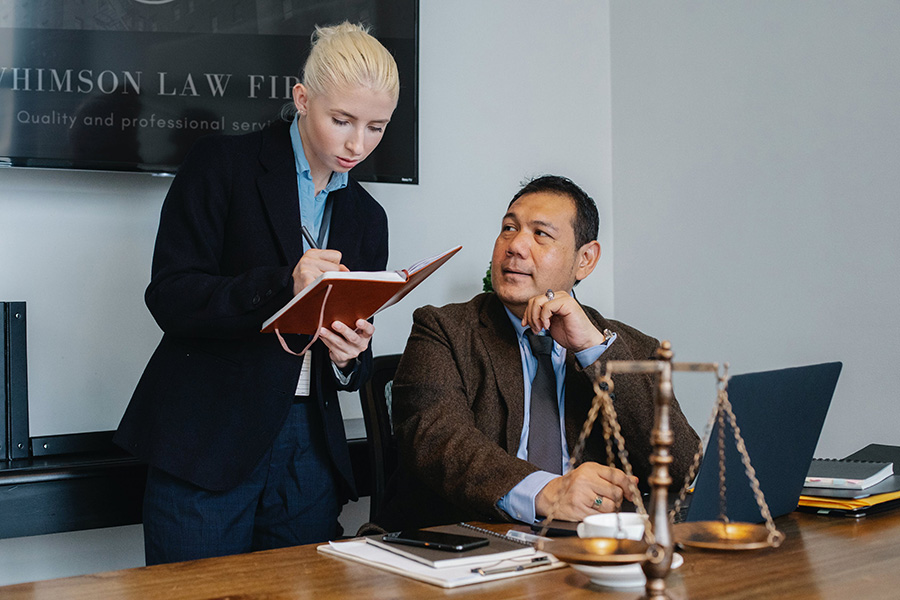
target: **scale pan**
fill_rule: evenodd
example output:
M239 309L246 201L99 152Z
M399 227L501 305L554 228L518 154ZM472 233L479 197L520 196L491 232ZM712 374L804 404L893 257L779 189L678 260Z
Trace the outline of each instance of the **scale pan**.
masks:
M723 550L750 550L771 547L768 537L769 533L764 525L739 522L726 523L722 521L701 521L697 522L686 522L673 525L673 536L674 542L682 546L706 549Z
M647 559L648 544L643 541L625 539L603 538L581 538L569 537L539 542L535 545L538 549L552 554L560 560L567 563L599 566L628 564L642 562Z

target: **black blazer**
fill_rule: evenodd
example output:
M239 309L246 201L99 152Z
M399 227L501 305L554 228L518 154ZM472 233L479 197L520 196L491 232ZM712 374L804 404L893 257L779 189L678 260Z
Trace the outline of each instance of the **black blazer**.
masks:
M140 380L114 438L115 442L155 467L207 489L216 491L230 489L247 477L273 441L287 417L299 376L301 360L283 351L274 334L260 334L261 324L291 299L293 292L292 270L302 255L297 179L288 123L278 123L262 131L238 137L213 136L200 139L185 159L163 204L153 260L152 278L144 296L148 307L164 334ZM346 188L328 194L334 202L328 247L342 251L342 263L352 270L384 270L387 260L387 219L383 208L352 178ZM360 358L359 367L347 386L338 386L323 344L318 341L312 369L312 389L319 405L328 451L343 482L346 498L357 498L336 390L355 390L368 376L372 359L370 347ZM309 337L284 336L294 350L302 349Z

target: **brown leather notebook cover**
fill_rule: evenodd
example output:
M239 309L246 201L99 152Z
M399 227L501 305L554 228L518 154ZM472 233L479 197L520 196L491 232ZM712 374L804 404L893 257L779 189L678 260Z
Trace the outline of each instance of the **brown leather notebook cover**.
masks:
M324 302L324 315L321 321L326 328L336 320L353 327L357 319L367 319L379 311L397 302L462 248L458 246L439 255L419 262L405 270L389 272L331 272L323 274L298 294L280 310L263 324L262 333L275 332L314 335L320 320L320 315Z

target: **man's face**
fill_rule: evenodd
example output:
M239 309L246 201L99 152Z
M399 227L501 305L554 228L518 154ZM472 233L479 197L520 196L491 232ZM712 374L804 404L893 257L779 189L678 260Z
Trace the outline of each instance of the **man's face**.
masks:
M578 254L576 250L573 224L576 212L573 200L566 196L547 192L539 192L524 195L514 202L502 220L501 231L495 242L492 258L491 278L494 291L503 303L516 315L521 317L529 299L550 289L570 291L578 274Z

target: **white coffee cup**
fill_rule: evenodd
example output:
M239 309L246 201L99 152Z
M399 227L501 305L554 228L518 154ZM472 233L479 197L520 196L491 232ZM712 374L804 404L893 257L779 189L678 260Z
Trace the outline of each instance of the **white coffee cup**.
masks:
M578 524L577 529L578 536L584 538L593 538L591 537L622 539L642 540L644 532L644 520L640 514L633 512L625 512L621 513L605 513L589 515L583 521Z

